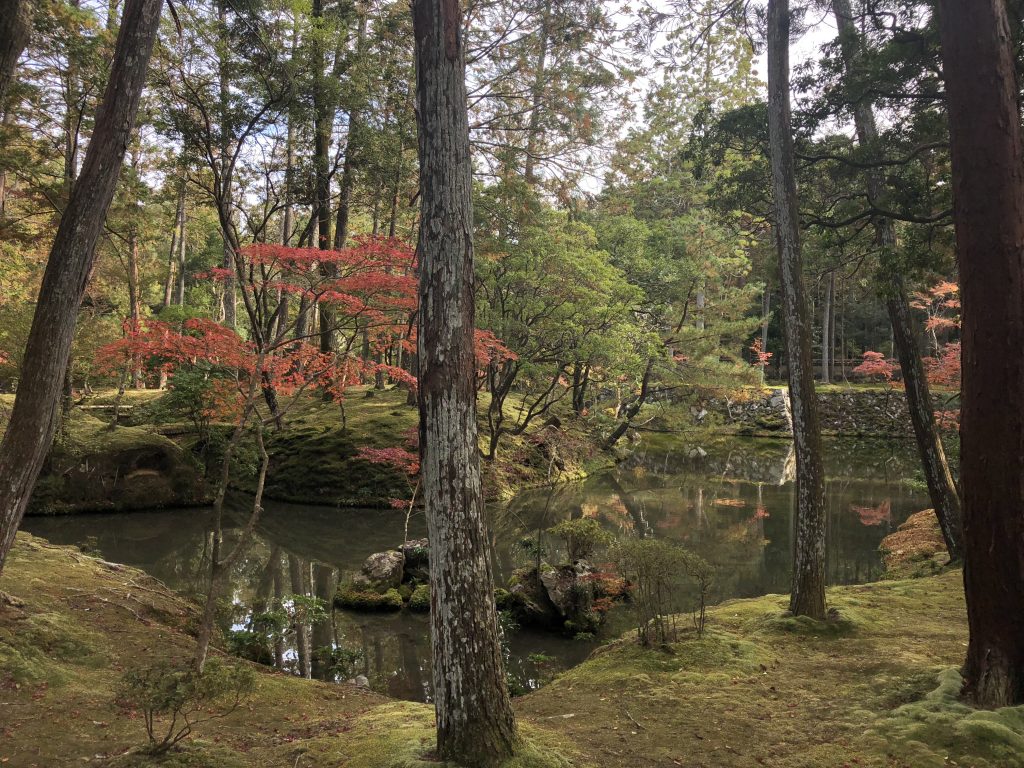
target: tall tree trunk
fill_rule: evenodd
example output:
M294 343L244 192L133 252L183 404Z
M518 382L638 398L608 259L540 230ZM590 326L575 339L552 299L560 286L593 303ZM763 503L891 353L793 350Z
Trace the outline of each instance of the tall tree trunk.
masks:
M766 279L766 281L762 296L762 320L760 329L761 353L767 352L769 327L771 314L771 294L769 285ZM763 386L765 384L767 363L765 357L760 364L761 382Z
M796 489L797 500L795 554L790 608L792 613L822 620L825 616L824 564L825 546L824 491L819 420L811 350L811 329L802 276L801 252L790 106L789 59L790 14L788 0L769 0L767 16L768 66L768 117L775 218L775 230L780 266L780 282L783 304L782 312L797 464Z
M33 0L0 0L0 112L4 109L9 88L14 79L14 73L17 62L28 42L31 30L31 19L33 8Z
M353 105L348 112L348 134L339 188L339 204L336 221L334 239L334 249L343 249L348 238L350 206L356 166L356 158L359 147L359 140L362 124L362 111L358 105ZM360 12L356 44L356 58L361 57L364 53L367 23L367 16L365 12Z
M527 141L525 150L524 177L526 184L533 188L537 182L536 167L538 158L541 133L540 124L547 73L547 58L551 34L551 1L547 0L544 6L539 33L540 37L533 84L531 90L531 105L529 122L527 130Z
M185 178L181 179L178 195L174 228L172 232L172 238L168 258L167 275L165 283L162 307L166 309L174 303L174 291L179 263L178 250L178 238L183 234L185 210Z
M458 0L413 0L419 126L421 219L419 236L420 288L419 374L423 496L431 546L431 616L438 757L472 768L494 766L511 756L517 743L516 724L506 685L484 521L477 434L474 344L474 284L472 230L472 164L469 139L462 16Z
M890 218L876 217L873 221L875 244L880 247L882 264L879 276L892 329L893 341L900 365L910 415L932 505L937 517L951 560L963 559L963 531L960 499L949 468L940 434L935 421L929 387L918 344L918 337L897 254L898 243L894 223ZM860 58L860 42L849 0L831 0L840 37L841 51L847 72L851 73ZM868 149L877 143L878 133L873 107L870 102L863 100L854 106L855 127L860 145ZM869 171L868 178L869 193L874 201L880 200L884 193L884 179L881 169Z
M184 306L185 302L186 276L187 254L186 246L187 218L187 201L183 201L177 240L177 272L174 303L180 306ZM182 183L187 185L187 179Z
M310 649L310 633L309 628L305 621L298 621L296 625L296 648L300 675L307 679L311 678ZM289 553L288 557L290 585L292 593L305 596L309 594L307 573L308 569L304 561Z
M1024 420L1024 196L1024 161L1011 32L1004 0L939 0L939 18L950 127L954 212L962 299L961 484L963 495L965 559L964 577L970 635L965 671L965 693L982 707L1024 704Z
M233 214L233 179L234 163L232 157L231 137L233 128L230 115L230 70L228 58L230 49L227 16L227 0L217 0L218 26L221 46L218 67L219 114L221 134L220 156L221 196L219 203L223 210L220 215L223 247L222 266L226 271L223 282L222 307L223 323L230 328L236 328L236 266L234 258L234 247L230 230Z
M130 310L130 321L134 332L139 332L141 321L141 310L138 237L136 228L133 224L129 232L128 251L128 283ZM132 388L137 389L142 388L142 372L137 360L132 360Z
M821 351L821 379L823 384L831 383L831 359L830 355L831 349L832 313L835 276L834 271L829 273L826 279L825 294L822 306Z
M44 275L23 360L21 383L0 449L0 571L6 559L56 428L61 386L68 366L76 316L95 257L95 247L109 207L131 134L159 22L162 0L126 0L107 87L99 110L81 174L59 224Z
M325 89L324 74L326 63L326 53L324 49L322 29L318 29L320 37L316 39L311 55L313 71L312 82L312 98L314 122L314 213L317 223L317 248L326 250L332 248L331 235L330 177L329 155L332 126L332 112ZM335 322L333 309L327 303L319 306L320 316L320 351L329 354L334 349L334 328ZM323 0L313 0L312 13L314 24L323 26ZM321 264L320 271L323 276L331 278L338 272L333 264Z

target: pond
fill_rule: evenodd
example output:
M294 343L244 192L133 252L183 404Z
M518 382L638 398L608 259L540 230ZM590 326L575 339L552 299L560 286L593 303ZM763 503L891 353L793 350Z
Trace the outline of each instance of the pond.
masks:
M532 557L523 540L537 541L537 533L568 517L591 516L616 535L659 537L683 543L717 568L712 601L788 592L793 531L793 453L789 442L736 438L669 451L641 452L619 466L580 482L521 492L510 501L488 508L497 584L501 584ZM401 543L405 514L390 510L339 509L269 503L260 520L257 540L234 569L230 609L225 611L224 624L244 631L275 595L312 594L329 601L339 580L354 574L368 555ZM913 512L929 506L921 484L910 479L919 475L912 442L838 441L826 445L827 577L830 584L862 583L881 577L878 544ZM109 560L138 566L182 593L199 594L207 577L211 519L210 510L200 509L26 519L23 529L59 544L76 544ZM311 634L311 647L335 647L335 666L320 675L336 679L363 674L374 688L403 699L430 700L430 651L428 617L410 612L371 614L335 610L301 630ZM598 642L630 628L629 609L617 607L598 639L580 640L513 627L504 630L510 679L515 691L534 689L551 675L586 658ZM297 669L294 632L277 649L285 669ZM547 560L559 561L559 544L540 534ZM422 514L411 519L410 539L425 535ZM232 524L238 525L246 513L238 512Z

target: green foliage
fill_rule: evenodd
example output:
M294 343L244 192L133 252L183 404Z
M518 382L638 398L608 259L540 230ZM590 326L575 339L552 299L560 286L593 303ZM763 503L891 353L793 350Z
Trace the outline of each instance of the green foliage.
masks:
M974 756L973 760L985 759L982 765L1019 766L1024 752L1024 706L1006 707L993 710L978 710L963 702L960 697L963 680L957 669L948 668L941 671L932 681L938 685L921 698L899 706L885 717L880 718L868 735L872 740L879 739L898 746L897 752L915 764L924 766L948 764L950 752Z
M214 719L225 717L236 709L255 687L255 675L251 668L244 665L227 665L216 659L210 659L201 674L191 667L183 668L166 659L149 666L129 670L124 674L117 692L117 699L124 708L142 712L151 752L155 754L163 753L190 735L197 726Z
M234 654L255 662L270 665L274 663L274 649L277 644L290 641L295 635L297 627L319 623L328 619L329 615L327 602L315 596L299 594L288 594L279 599L275 598L263 606L263 610L252 616L249 626L243 629L229 629L226 634L227 648Z
M614 540L613 535L602 527L598 521L592 518L580 518L576 519L565 520L548 529L548 533L562 540L568 560L571 563L589 559L601 549L609 546Z
M364 656L362 649L347 647L340 644L335 646L324 646L313 650L314 657L325 671L329 679L338 680L348 680L354 677L362 667Z

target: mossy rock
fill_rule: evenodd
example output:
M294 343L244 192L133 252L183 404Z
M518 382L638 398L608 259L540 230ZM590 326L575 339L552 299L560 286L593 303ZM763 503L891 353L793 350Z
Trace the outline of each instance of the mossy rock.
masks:
M502 611L513 609L518 603L516 596L511 593L506 589L502 588L498 588L494 590L494 597L497 610Z
M404 602L401 595L397 589L390 589L382 594L377 592L354 589L351 585L343 585L336 593L334 601L336 606L352 610L372 612L387 612L398 611L403 608Z
M408 606L410 610L420 612L428 612L430 608L431 593L429 585L425 584L420 584L414 590L408 602Z

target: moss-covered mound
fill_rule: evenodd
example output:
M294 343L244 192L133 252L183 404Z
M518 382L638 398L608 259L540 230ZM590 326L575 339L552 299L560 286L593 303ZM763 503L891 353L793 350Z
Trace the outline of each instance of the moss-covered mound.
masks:
M894 532L886 536L882 541L879 548L882 553L887 575L891 578L911 578L935 574L943 569L948 563L949 557L935 513L933 509L926 509L912 515Z
M116 426L79 411L72 411L57 435L43 474L35 490L29 510L30 514L57 514L88 511L113 511L194 505L206 502L208 491L198 464L190 454L170 439L143 427Z

